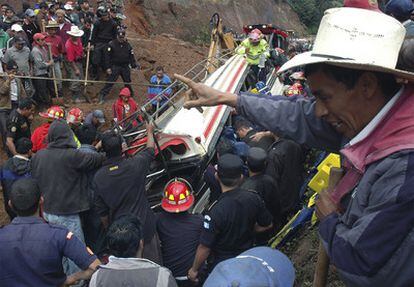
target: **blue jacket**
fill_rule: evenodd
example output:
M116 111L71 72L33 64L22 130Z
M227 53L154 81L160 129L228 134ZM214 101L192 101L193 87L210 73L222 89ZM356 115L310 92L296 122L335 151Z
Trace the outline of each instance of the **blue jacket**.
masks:
M150 80L150 84L157 85L169 85L172 83L170 78L168 75L164 74L162 80L158 82L158 77L155 75L152 76ZM152 99L163 91L166 87L153 86L149 86L147 94L149 99ZM171 95L172 91L171 89L167 89L164 93L165 96L168 97ZM161 102L164 102L167 98L163 98ZM156 101L152 101L155 103L156 105Z
M349 286L394 286L414 286L414 152L411 148L396 152L367 166L365 171L353 191L346 196L341 202L344 208L344 213L330 215L321 222L319 227L320 235L332 263L337 269L342 280ZM314 113L315 107L315 102L311 100L301 99L294 101L241 95L238 99L237 109L239 113L253 122L262 124L264 128L302 144L306 144L311 147L338 152L342 146L347 141L323 120L316 117Z

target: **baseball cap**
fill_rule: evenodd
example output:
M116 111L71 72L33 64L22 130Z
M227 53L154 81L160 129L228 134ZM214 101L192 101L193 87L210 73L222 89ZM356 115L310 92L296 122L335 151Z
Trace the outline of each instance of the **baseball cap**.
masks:
M44 39L47 37L42 33L35 33L33 37L33 41L34 39L35 41L39 39Z
M243 167L243 162L239 156L231 154L225 154L219 158L218 163L217 171L219 178L237 179L238 178L242 175Z
M257 147L253 147L249 149L247 157L247 164L250 170L256 171L263 170L265 166L267 157L267 154L265 150L261 148Z
M18 24L14 24L11 26L11 30L17 32L23 31L22 26Z
M65 10L73 10L73 6L72 6L71 2L69 2L65 4L64 7Z
M249 287L265 286L272 287L289 287L293 286L295 278L295 271L293 265L286 255L277 250L267 247L256 247L246 251L234 258L226 260L220 263L215 267L203 286L206 287L226 287L230 286Z
M105 118L104 114L102 110L96 110L93 112L93 116L98 119L99 122L101 123L105 123Z
M378 6L377 0L345 0L344 3L344 7L349 7L366 9L376 11L381 12Z
M388 14L392 14L395 16L410 16L414 9L414 6L411 0L390 0L385 6L385 12Z
M34 10L30 9L28 9L25 11L25 15L29 17L34 17L35 15L35 14Z

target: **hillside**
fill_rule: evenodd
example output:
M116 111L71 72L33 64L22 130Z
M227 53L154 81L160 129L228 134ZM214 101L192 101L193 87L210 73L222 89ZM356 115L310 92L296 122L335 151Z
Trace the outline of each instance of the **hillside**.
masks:
M241 27L246 24L259 23L271 23L285 28L294 30L299 34L305 33L305 28L301 23L298 17L289 4L284 1L278 0L264 0L260 1L240 0L131 0L131 8L135 7L143 12L146 21L143 25L149 24L150 33L170 33L187 40L193 41L195 39L208 36L209 25L208 25L211 15L217 12L221 15L224 25L228 28L236 32L241 32ZM139 22L144 22L140 18Z

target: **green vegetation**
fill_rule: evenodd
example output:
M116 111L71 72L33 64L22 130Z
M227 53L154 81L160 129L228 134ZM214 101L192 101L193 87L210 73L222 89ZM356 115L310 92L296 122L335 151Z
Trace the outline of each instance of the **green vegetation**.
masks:
M323 15L325 10L334 7L341 7L343 2L344 1L338 0L286 0L289 4L295 11L299 16L303 24L307 26L310 34L315 34L318 28L321 19Z

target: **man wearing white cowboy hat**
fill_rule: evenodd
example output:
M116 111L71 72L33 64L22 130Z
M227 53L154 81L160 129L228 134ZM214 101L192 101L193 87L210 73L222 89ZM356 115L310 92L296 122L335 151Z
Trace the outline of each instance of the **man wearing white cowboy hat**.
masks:
M331 194L321 191L317 204L317 213L320 219L319 233L327 253L343 281L349 286L414 286L414 144L414 74L395 69L400 48L405 36L405 27L392 17L373 11L355 8L337 8L326 11L320 25L312 51L298 55L281 67L280 72L305 65L305 75L315 99L291 101L280 99L267 99L221 92L179 75L175 77L188 84L197 99L186 102L185 107L210 106L220 104L226 104L237 108L239 113L268 130L316 148L340 151L346 172ZM396 77L405 80L396 82Z
M83 79L83 67L82 63L83 59L83 47L81 39L84 33L78 26L73 25L67 33L70 37L66 42L65 46L66 52L66 59L69 64L68 66L69 74L70 78L78 81L70 82L70 86L69 88L72 93L72 100L75 104L81 102L80 95L81 97L81 82L79 81Z

